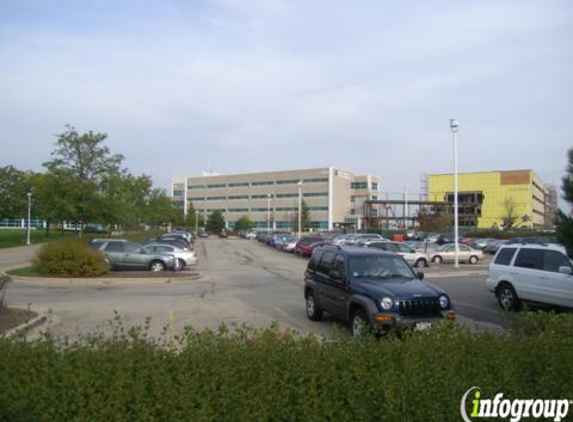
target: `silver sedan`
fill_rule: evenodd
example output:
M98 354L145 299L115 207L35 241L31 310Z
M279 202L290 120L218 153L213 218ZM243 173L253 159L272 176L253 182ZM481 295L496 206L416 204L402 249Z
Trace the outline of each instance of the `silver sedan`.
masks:
M167 244L155 243L147 244L143 247L148 253L159 254L167 254L172 255L178 260L181 267L196 265L198 260L196 251L192 250L185 250L172 245Z

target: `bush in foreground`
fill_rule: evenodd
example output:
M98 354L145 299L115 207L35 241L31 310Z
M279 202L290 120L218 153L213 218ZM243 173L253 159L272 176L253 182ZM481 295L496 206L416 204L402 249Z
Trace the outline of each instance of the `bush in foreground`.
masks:
M40 272L45 275L59 276L78 277L82 276L89 277L98 276L109 272L109 266L105 261L103 255L98 252L93 250L82 241L77 239L67 239L49 243L42 246L37 254L35 262Z
M573 319L569 315L553 323L547 320L516 335L500 335L488 333L471 333L456 326L440 325L427 332L415 333L402 339L343 339L325 342L313 337L302 337L273 328L262 331L244 328L232 333L223 328L216 332L188 330L175 346L146 338L144 330L133 329L126 333L119 329L112 338L94 334L72 343L47 336L39 341L27 342L21 339L0 339L0 377L3 387L0 397L0 420L19 421L383 421L460 421L460 400L471 386L480 386L483 398L502 393L508 398L572 399L573 393L573 336L570 329ZM534 328L564 325L563 329L539 332Z

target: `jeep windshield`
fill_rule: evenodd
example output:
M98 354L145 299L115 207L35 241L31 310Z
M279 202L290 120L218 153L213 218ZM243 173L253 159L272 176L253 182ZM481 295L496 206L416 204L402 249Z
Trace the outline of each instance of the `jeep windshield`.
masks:
M414 273L405 261L400 256L384 255L378 256L358 256L349 258L349 269L350 277L355 278L368 278L384 280L388 280L405 279L410 280L415 278Z

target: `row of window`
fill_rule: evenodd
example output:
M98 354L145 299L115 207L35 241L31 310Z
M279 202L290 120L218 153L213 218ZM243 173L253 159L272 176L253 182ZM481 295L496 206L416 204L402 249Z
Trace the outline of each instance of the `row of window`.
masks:
M567 258L562 254L560 252L551 250L522 248L516 258L514 265L516 267L528 268L553 272L559 272L559 268L562 266L569 266L571 265ZM510 265L517 248L503 248L497 256L495 260L495 264L502 265Z
M277 229L294 229L296 223L293 221L276 221L275 225ZM320 229L324 230L328 228L328 222L324 221L311 222L312 228L316 229ZM266 221L253 221L253 228L268 228L268 222ZM235 222L228 222L229 227L233 227L235 224Z
M288 180L266 181L243 182L227 183L229 184L221 183L217 184L197 185L192 185L188 186L188 190L196 190L209 189L242 187L255 186L283 185L294 184L298 184L301 180L301 179L292 179ZM306 179L302 179L303 183L327 183L329 179L327 178L308 178Z
M253 208L228 208L230 209L221 208L205 209L204 211L198 208L198 212L204 212L211 213L215 211L227 212L232 213L237 213L264 212L268 212L270 208L266 207L257 207ZM298 211L298 207L271 207L270 210L272 212ZM328 211L328 206L315 206L313 207L308 207L309 211Z
M194 201L214 201L235 200L249 200L249 195L237 195L235 196L215 196L195 198L188 198L189 200ZM303 197L327 197L329 193L325 192L306 192L308 193L303 193ZM292 194L278 194L270 196L271 199L276 198L276 199L289 198L298 198L298 193ZM268 195L250 195L250 200L251 199L268 199L270 197ZM179 194L174 196L180 196Z

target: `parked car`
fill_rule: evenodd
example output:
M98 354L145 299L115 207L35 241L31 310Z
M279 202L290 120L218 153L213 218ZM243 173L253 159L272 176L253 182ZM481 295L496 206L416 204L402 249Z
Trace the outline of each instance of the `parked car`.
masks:
M207 238L209 236L207 231L203 228L202 227L199 231L198 236L201 238Z
M494 255L502 244L504 244L504 241L499 239L492 239L487 243L483 249L484 254L487 253L493 255Z
M288 240L293 238L294 237L288 234L278 234L280 235L276 235L273 242L273 246L277 249L282 250L284 245Z
M93 238L95 239L91 239L88 243L88 246L95 250L98 250L101 246L103 244L107 242L124 242L128 241L124 239L106 238Z
M442 290L428 283L422 282L423 273L416 274L403 258L395 254L372 248L359 248L330 245L316 250L311 257L305 273L304 295L307 315L310 320L319 321L325 311L334 317L350 323L352 335L360 335L366 326L370 326L377 332L385 332L389 330L401 330L405 328L424 329L446 317L454 321L456 316L449 296Z
M286 252L294 253L295 248L297 243L298 243L299 239L298 237L292 236L284 242L282 246L282 250Z
M127 241L109 241L101 244L98 250L102 253L113 270L149 270L155 272L163 271L167 269L176 270L180 269L178 260L172 254L156 253L149 253L144 249L143 245Z
M479 249L483 251L483 250L487 245L487 244L496 239L488 238L481 238L477 239L474 239L472 243L468 245L476 249Z
M192 250L188 250L182 249L172 245L157 243L151 243L143 246L144 250L149 254L160 254L173 255L175 259L179 260L179 265L182 269L188 266L196 265L198 260L196 251Z
M551 245L531 244L514 244L501 245L489 268L489 274L486 281L487 287L490 292L494 293L501 307L506 310L518 310L523 302L528 302L544 304L567 308L573 308L573 268L570 260L565 253Z
M407 242L403 242L418 252L423 253L427 255L430 255L440 246L428 241L405 241Z
M168 237L151 237L146 239L143 244L145 245L153 243L157 243L168 244L181 249L191 250L192 246L181 238L177 239Z
M219 234L219 238L228 238L229 236L229 234L227 230L223 229Z
M257 235L257 231L255 230L251 230L247 231L245 238L246 236L246 238L251 240L255 239Z
M446 262L455 262L455 244L444 244L436 249L430 256L431 262L439 263ZM475 249L463 244L459 244L459 251L458 256L459 262L467 262L471 264L476 264L479 260L483 259L483 251Z
M307 257L311 256L313 249L312 245L316 243L325 240L319 236L303 236L297 243L293 252L303 257Z
M380 242L378 241L373 241L365 245L366 247L375 248L395 253L401 256L411 265L415 267L428 267L428 259L427 255L417 251L412 248L404 243L399 242L387 241Z
M369 241L380 240L378 241L387 240L385 238L378 234L366 233L360 233L358 234L354 234L350 236L349 237L344 244L346 245L350 245L363 244Z

